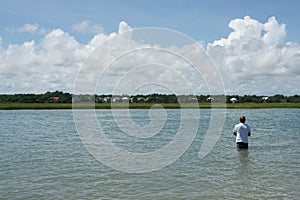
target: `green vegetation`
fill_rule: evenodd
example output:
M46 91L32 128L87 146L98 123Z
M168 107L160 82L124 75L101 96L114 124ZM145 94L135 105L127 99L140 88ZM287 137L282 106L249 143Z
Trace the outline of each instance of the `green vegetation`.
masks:
M0 103L71 103L72 101L72 94L68 93L64 93L59 91L54 91L56 92L49 92L42 94L4 94L0 95Z
M237 109L241 108L246 109L252 109L269 108L300 108L300 103L235 103L233 104L226 104L227 108L233 108Z
M28 109L70 109L72 108L72 104L68 103L52 104L54 103L0 103L0 109L5 110L11 110Z
M199 96L189 95L159 94L139 95L130 96L126 95L113 96L111 95L73 95L69 93L65 93L58 91L53 92L49 92L42 94L4 94L0 95L0 109L69 109L76 108L80 109L89 108L103 109L120 108L140 109L159 108L163 107L168 109L177 108L211 108L213 104L213 108L273 108L300 108L300 95L288 96L284 96L279 94L267 97L266 96L246 95L243 96L233 95L224 96L226 95L197 95ZM181 102L181 107L179 103L179 102ZM72 107L72 102L74 103Z
M127 95L93 95L87 95L83 94L79 95L73 95L69 93L65 93L60 91L56 91L54 92L47 92L43 94L0 94L0 103L70 103L74 102L79 103L85 102L106 103L118 103L122 102L131 103L145 103L152 104L156 103L161 104L175 104L179 102L188 104L193 103L198 103L203 104L213 102L223 102L232 103L232 99L236 99L238 103L300 103L300 95L286 96L278 94L271 96L265 97L267 96L247 95L242 96L234 95L196 95L198 96L190 95L183 95L165 94L161 94L135 95L131 96Z
M121 109L125 108L134 109L143 109L158 108L158 109L163 107L167 109L176 109L181 108L192 109L197 108L204 109L208 109L212 108L212 104L208 103L198 104L182 104L182 105L174 103L157 104L145 103L129 103L131 104L117 103L112 104L110 103L93 104L85 103L77 103L79 104L74 104L74 108L79 109L94 109L92 108L101 109ZM72 103L62 103L58 104L50 103L0 103L0 110L9 110L32 109L72 109ZM271 108L300 108L300 103L236 103L232 104L213 104L213 108L217 108L240 109L250 109Z

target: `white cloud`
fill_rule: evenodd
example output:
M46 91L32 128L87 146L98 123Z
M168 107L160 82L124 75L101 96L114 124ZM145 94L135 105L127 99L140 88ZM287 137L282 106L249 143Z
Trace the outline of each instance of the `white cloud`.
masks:
M33 34L34 33L38 30L39 26L38 24L27 24L29 23L25 24L20 28L17 30L20 32L25 32Z
M61 29L50 30L40 41L29 41L22 44L11 44L5 48L1 46L1 36L0 40L0 93L43 92L50 90L61 90L72 92L73 85L78 70L88 56L92 56L88 60L92 70L82 74L82 82L87 86L102 78L97 85L100 93L110 92L118 81L123 82L123 86L117 89L129 90L138 83L159 83L151 86L147 85L138 87L138 91L144 91L155 92L154 88L159 86L172 87L184 94L189 86L178 80L178 74L182 75L183 80L187 80L196 92L207 93L208 88L203 79L212 85L217 74L210 74L211 68L206 65L209 61L203 58L204 53L197 43L188 43L183 46L174 46L171 42L165 51L159 50L160 44L149 44L142 40L134 40L132 35L127 32L133 29L123 20L119 25L117 32L106 34L98 30L87 44L80 43L72 36ZM265 24L247 16L242 19L234 19L228 25L234 30L226 37L207 45L207 51L219 69L225 84L226 92L232 94L272 94L276 93L299 94L300 60L300 48L299 44L291 42L284 43L285 35L285 25L278 23L275 17L271 17ZM84 21L72 27L78 31L97 31L89 21ZM201 74L192 69L191 65L172 52L178 53L190 60L202 63ZM163 41L165 48L167 40L172 42L172 38L156 39L157 35L151 35L150 41ZM36 25L36 29L28 29L35 33L43 30ZM107 68L101 78L98 72ZM103 45L97 51L91 54L99 45ZM166 88L160 87L161 91L166 91ZM128 77L120 80L120 76ZM151 47L159 48L154 51ZM120 55L123 51L128 53ZM219 86L220 82L214 85Z
M27 23L22 26L18 28L6 28L7 31L14 33L22 33L37 34L42 35L46 34L49 30L48 30L45 28L38 26L40 25L35 23L33 24Z
M59 29L56 29L47 34L38 45L35 41L25 42L19 45L16 44L7 46L9 47L1 52L1 59L0 63L1 75L0 90L10 93L13 92L43 92L47 90L66 89L70 89L75 76L75 72L86 55L82 49L82 45L77 42L73 37ZM11 86L11 88L6 88L7 84Z
M263 27L266 32L263 37L263 41L267 44L272 45L276 45L283 40L286 35L285 28L285 24L278 24L277 19L276 21L275 17L271 17L263 26Z
M124 33L124 32L132 30L132 29L126 22L122 21L123 22L120 22L119 26L118 33Z
M219 67L223 76L228 93L259 94L264 93L268 94L281 93L299 93L298 84L300 77L300 72L299 68L300 60L300 48L299 44L290 42L284 44L284 39L286 35L284 24L279 24L275 17L271 17L266 23L262 23L247 16L242 19L233 19L228 26L234 30L227 37L215 41L207 46L208 52Z
M72 26L73 30L83 33L99 33L103 32L103 27L99 24L92 24L89 22L91 21L85 20L79 23L75 24Z
M257 39L261 37L262 24L255 20L250 18L249 16L245 16L244 19L237 19L231 20L228 26L234 30L228 36L228 38L214 41L213 46L217 45L224 46L232 45L234 43L238 40L240 41L247 42L253 38Z

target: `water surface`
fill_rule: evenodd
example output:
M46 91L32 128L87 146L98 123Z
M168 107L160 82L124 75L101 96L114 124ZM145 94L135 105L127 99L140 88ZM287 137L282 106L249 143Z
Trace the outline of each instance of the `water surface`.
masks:
M0 199L7 199L149 199L279 199L297 199L300 195L299 191L300 173L300 145L300 109L231 109L227 111L224 127L216 146L204 159L199 160L198 153L208 127L211 110L200 110L200 126L195 139L190 148L174 163L160 170L149 173L136 174L120 172L104 165L93 157L85 148L76 131L71 110L36 110L0 111ZM160 133L148 139L136 138L123 134L114 122L110 110L97 110L99 123L107 133L107 137L121 148L131 151L142 152L148 152L162 147L170 142L178 130L180 119L180 110L165 110L168 117L164 126ZM252 127L252 136L249 140L249 150L238 151L235 147L235 141L231 132L240 115L247 115L247 123ZM149 117L148 110L130 110L132 116L137 124L144 126L149 123Z

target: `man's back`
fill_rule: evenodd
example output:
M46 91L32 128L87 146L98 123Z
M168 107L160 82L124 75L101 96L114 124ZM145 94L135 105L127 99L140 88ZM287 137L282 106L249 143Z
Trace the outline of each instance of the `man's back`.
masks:
M251 132L250 127L249 125L242 123L238 123L240 124L235 125L233 132L236 133L236 142L241 142L248 143L248 134Z

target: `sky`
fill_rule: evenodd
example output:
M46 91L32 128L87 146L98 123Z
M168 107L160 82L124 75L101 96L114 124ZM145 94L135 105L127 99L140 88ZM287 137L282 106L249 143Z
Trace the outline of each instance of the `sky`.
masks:
M138 0L58 1L9 0L0 2L0 94L27 93L41 93L58 90L72 93L78 81L85 78L86 84L98 93L126 92L131 93L149 93L153 92L206 94L224 91L225 94L251 95L271 95L278 94L291 95L300 94L300 37L299 33L300 3L296 0L244 0L162 0L142 1ZM127 31L137 33L142 41L134 42L132 35L123 34ZM211 61L200 66L203 54L203 49ZM96 60L90 57L94 51L100 54ZM109 67L103 66L108 58L113 62ZM157 27L145 30L149 32L135 31L145 27ZM197 63L199 71L194 71L192 64ZM214 90L215 85L223 88ZM132 52L127 54L120 57L121 53ZM96 84L96 89L90 84ZM88 70L87 74L81 71Z

